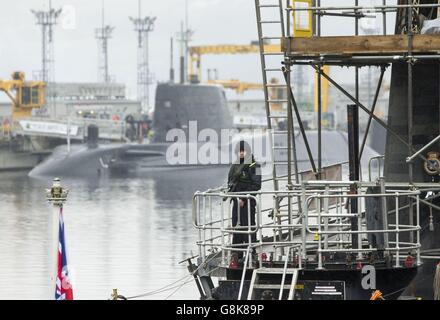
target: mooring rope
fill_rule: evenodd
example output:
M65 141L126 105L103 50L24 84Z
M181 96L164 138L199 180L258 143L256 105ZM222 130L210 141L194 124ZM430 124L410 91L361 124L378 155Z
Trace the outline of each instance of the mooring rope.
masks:
M193 279L189 279L182 283L184 284L179 284L174 286L168 287L166 287L142 294L135 296L125 298L128 300L136 299L137 298L146 297L158 294L172 290L176 288L180 288L184 285L193 281Z
M174 291L163 300L167 300L180 290L181 288L187 284L188 283L193 281L191 280L188 281L184 283L180 286ZM208 273L207 271L207 275L211 274L212 273L218 269L220 269L220 267L218 267L214 269L209 271Z
M180 289L182 287L186 284L194 280L192 278L188 280L186 280L187 278L192 277L204 266L217 257L221 252L222 251L218 251L209 259L195 269L192 273L185 276L161 288L152 291L137 295L134 296L126 297L127 300L150 296L153 295L168 291L176 288ZM206 273L209 274L213 272L219 268L216 268ZM182 284L174 285L180 282L182 282ZM176 292L179 290L176 290L172 295Z
M393 292L387 294L382 296L384 298L394 295L407 289L407 287L403 287L405 288L402 288Z
M182 281L184 281L193 275L189 274L163 287L152 291L137 295L128 297L125 298L128 300L144 297L157 294L171 290L180 285L174 286L172 286ZM188 282L193 280L191 279L186 281L188 281Z

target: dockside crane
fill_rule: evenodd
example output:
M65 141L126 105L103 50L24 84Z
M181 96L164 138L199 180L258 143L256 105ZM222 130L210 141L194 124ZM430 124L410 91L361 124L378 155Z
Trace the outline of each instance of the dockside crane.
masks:
M208 84L220 85L227 89L235 90L237 94L242 94L247 91L252 90L262 90L263 88L263 84L257 83L255 83L243 82L237 79L225 80L212 80L212 79L207 81Z
M189 78L196 82L200 82L202 79L202 57L205 55L227 55L250 54L258 54L260 49L257 44L252 43L249 45L206 45L189 47ZM225 88L235 90L238 94L242 94L246 91L251 90L263 90L264 88L263 84L257 83L242 82L236 79L228 80L208 79L207 83L221 85ZM328 98L329 84L327 80L321 80L322 90L322 107L323 112L328 112ZM271 99L276 100L286 99L283 93L283 89L277 88L270 88L270 93ZM276 53L281 51L280 45L270 44L265 44L264 49L265 53ZM318 98L317 94L318 78L315 76L314 91L315 100L314 103L314 112L317 112ZM272 108L276 110L281 108L281 104L272 104ZM276 84L279 82L274 78L270 80L272 84ZM324 66L325 71L328 75L330 71L328 66Z
M202 77L201 64L203 55L223 55L227 54L231 55L242 54L259 54L259 45L249 44L251 45L215 45L195 46L189 47L189 73L190 79L196 79L200 81ZM267 52L279 52L281 49L279 45L271 45L269 44L264 47Z
M189 47L189 78L194 82L200 82L202 79L202 67L201 69L202 56L207 55L227 55L250 54L259 54L259 46L251 43L250 45L209 45ZM235 90L238 94L242 94L246 91L253 90L263 90L264 88L263 83L257 83L243 82L237 79L226 80L208 79L207 84L213 84L220 85L228 89ZM281 49L279 45L266 44L264 49L268 52L279 52ZM274 88L271 92L271 96L275 99L280 99L280 95L277 88ZM281 105L277 106L272 106L276 109L281 107Z
M30 117L33 109L41 109L45 104L45 93L46 83L39 81L35 82L33 81L25 81L25 73L16 71L12 73L12 80L0 80L0 91L2 91L12 100L12 120L14 121L23 118Z

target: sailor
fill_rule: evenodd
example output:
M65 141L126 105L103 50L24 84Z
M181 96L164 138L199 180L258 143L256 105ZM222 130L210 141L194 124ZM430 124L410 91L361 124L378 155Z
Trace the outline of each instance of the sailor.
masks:
M233 192L245 194L248 192L260 191L261 187L261 167L255 160L250 148L249 144L241 140L236 151L238 159L230 168L228 176L228 182L229 192ZM237 229L237 231L246 231L249 229L243 227L255 226L256 201L252 198L233 198L232 225L234 227L242 227ZM235 246L243 244L249 244L249 238L248 234L238 233L233 235L233 245ZM256 232L251 234L251 242L256 242ZM239 257L243 257L243 252L238 252ZM255 227L251 229L255 232ZM250 212L250 222L249 219L249 210ZM245 245L241 247L247 247Z

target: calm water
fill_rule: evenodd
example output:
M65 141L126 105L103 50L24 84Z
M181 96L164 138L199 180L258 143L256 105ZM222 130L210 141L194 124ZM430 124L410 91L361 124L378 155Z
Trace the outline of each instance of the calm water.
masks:
M103 177L96 181L82 181L66 180L62 182L71 190L64 212L69 262L74 278L73 286L75 299L108 299L113 288L118 288L120 294L131 296L156 290L188 275L187 266L177 264L198 250L195 244L197 234L192 225L191 200L194 192L223 184L227 174L227 168L178 171L166 171L134 177L116 178ZM45 201L44 189L51 184L51 180L34 180L21 173L0 173L0 299L48 299L51 291L49 279L50 215L52 210ZM171 299L199 299L194 282L190 282L175 293ZM173 290L147 297L149 299L165 299Z

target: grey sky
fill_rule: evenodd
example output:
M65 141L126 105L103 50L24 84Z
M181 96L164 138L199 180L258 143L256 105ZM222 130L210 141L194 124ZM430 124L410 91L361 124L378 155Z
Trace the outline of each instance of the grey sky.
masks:
M65 82L74 81L97 81L97 46L93 30L101 24L100 12L101 8L101 0L52 0L52 7L72 6L75 10L76 26L73 30L63 29L61 20L55 31L56 80ZM4 1L3 8L0 12L0 31L2 42L0 49L0 78L8 78L10 73L15 70L23 70L31 77L32 72L41 68L41 40L40 30L34 23L34 18L29 9L48 9L48 0L26 0ZM245 0L189 0L190 8L190 27L196 31L193 44L242 43L247 44L253 39L257 39L254 18L253 1ZM106 21L115 26L114 36L109 45L109 55L110 73L116 76L116 81L126 83L130 95L134 95L136 88L136 35L128 16L137 16L137 0L105 0L106 14ZM170 37L180 30L180 22L184 16L184 0L142 0L143 14L157 16L156 27L150 38L150 57L151 69L157 80L164 81L168 79L170 59L169 55ZM252 82L259 73L257 56L235 57L222 57L206 57L205 64L218 69L223 78L241 78ZM176 42L176 56L178 51Z
M97 46L93 30L101 25L101 0L53 0L51 5L56 8L70 5L74 10L76 20L74 29L63 28L63 16L55 30L55 38L56 80L64 82L89 82L97 80ZM29 9L48 9L48 0L2 0L2 9L0 13L0 34L2 41L0 48L0 78L9 78L10 73L15 70L23 70L30 78L33 71L41 69L41 33ZM193 45L212 44L248 44L257 38L254 0L188 0L190 15L189 26L195 30ZM136 95L136 35L128 17L137 15L137 0L105 0L106 22L115 26L114 36L109 45L109 57L110 73L116 77L116 81L127 84L127 94L132 97ZM169 73L169 39L180 30L180 23L184 16L184 8L185 0L142 0L143 14L157 16L156 27L150 38L150 58L151 70L158 81L167 81ZM258 55L246 55L244 56L205 56L203 62L205 78L207 68L217 68L221 79L237 78L244 81L261 82L261 73ZM323 22L323 34L352 34L353 25L352 20L333 18L332 22ZM352 5L354 0L323 0L323 5ZM175 65L177 70L178 45L176 42ZM370 0L361 1L361 5L371 4ZM395 23L390 19L389 26ZM389 4L396 1L389 0Z

